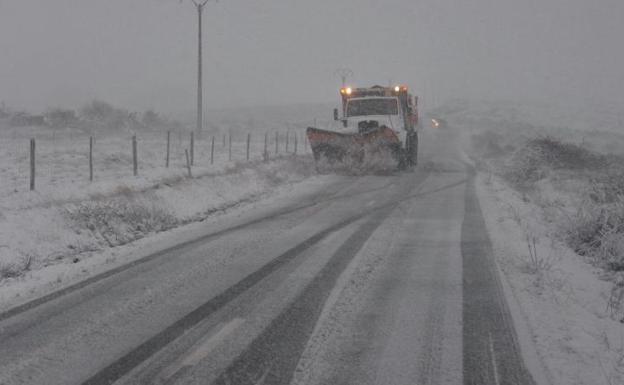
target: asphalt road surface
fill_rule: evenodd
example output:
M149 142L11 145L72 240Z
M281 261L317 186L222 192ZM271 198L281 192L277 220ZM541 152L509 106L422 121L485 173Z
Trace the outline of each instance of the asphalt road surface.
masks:
M300 202L291 203L229 228L206 228L206 236L168 249L68 289L0 314L0 384L411 384L534 384L520 355L517 338L492 257L491 247L474 186L474 175L460 154L457 133L450 128L436 132L430 129L421 135L420 166L412 172L390 172L355 176L346 174Z

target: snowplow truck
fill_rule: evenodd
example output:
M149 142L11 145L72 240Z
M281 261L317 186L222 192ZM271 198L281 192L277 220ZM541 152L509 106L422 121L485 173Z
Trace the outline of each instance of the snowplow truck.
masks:
M417 103L418 99L410 94L406 86L385 87L374 86L369 88L356 88L344 87L340 89L342 104L342 113L340 117L338 109L334 109L334 121L340 122L337 129L327 130L311 127L307 127L307 136L317 163L323 159L332 164L340 162L362 162L368 157L385 156L389 154L400 170L417 165L418 149L418 135L417 130L418 120Z

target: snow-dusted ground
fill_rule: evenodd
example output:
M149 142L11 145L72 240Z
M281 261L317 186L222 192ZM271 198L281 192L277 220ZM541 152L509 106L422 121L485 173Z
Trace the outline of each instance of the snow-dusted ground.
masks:
M132 176L131 133L119 132L95 137L94 156L94 181L89 183L88 156L89 134L78 130L55 130L48 128L8 128L5 124L0 132L0 308L10 305L61 286L133 258L134 242L138 245L152 242L159 237L158 233L212 217L235 208L296 193L293 185L311 177L315 170L302 129L290 125L288 150L286 154L286 129L244 131L234 126L231 162L227 135L215 132L214 164L210 164L211 132L195 140L195 164L192 168L193 179L188 179L184 151L188 146L189 134L172 132L170 167L165 167L166 137L164 133L138 132L139 177ZM37 183L35 191L28 191L29 168L28 143L31 136L37 139ZM268 135L269 162L263 162L265 131ZM246 161L246 136L251 131L250 162ZM275 148L275 133L279 135L278 154ZM307 184L303 191L311 190L314 185ZM297 156L293 155L297 136Z
M600 271L589 264L553 236L552 224L544 223L540 207L524 201L521 194L508 187L497 178L481 175L478 186L485 218L492 240L497 261L512 289L514 300L520 304L521 312L517 315L523 317L529 325L539 355L553 384L619 384L624 382L624 326L611 316L608 303L613 283L600 279ZM536 260L531 260L527 236L536 240Z
M586 106L574 107L565 105L561 106L550 104L507 102L481 102L460 100L448 103L429 112L429 115L446 119L450 124L459 128L469 134L488 130L518 137L550 136L570 142L581 144L590 149L603 152L624 153L624 112L619 106L613 107L595 107Z
M32 265L21 276L0 281L0 310L157 251L173 244L192 239L205 232L205 224L225 226L238 223L286 201L297 202L303 196L319 189L334 177L315 175L309 155L297 157L284 156L267 164L260 161L265 134L254 135L251 164L245 164L245 142L235 142L233 158L240 162L228 162L221 135L217 134L215 166L209 166L209 145L205 138L197 143L194 179L186 178L183 153L188 137L173 135L172 140L172 167L164 169L164 135L139 135L140 170L138 179L131 175L130 136L96 138L96 180L92 184L87 181L86 154L89 136L60 133L60 138L26 130L4 132L0 146L0 178L3 182L0 188L0 264L25 264L32 255ZM521 342L527 334L532 344L523 344L522 349L535 349L540 362L527 362L531 369L545 372L545 381L554 384L624 384L624 327L613 314L612 280L604 279L603 271L591 265L558 239L556 223L549 222L541 205L487 172L478 177L477 190L516 322L528 325L528 330L518 327ZM462 135L468 152L471 135L491 131L506 135L518 144L527 138L549 135L601 152L624 153L622 114L616 111L582 110L576 117L569 110L537 105L455 102L433 111L429 115L443 118ZM28 192L28 138L34 134L38 137L39 170L37 192ZM574 206L577 198L543 180L539 189L551 200ZM127 213L133 226L109 224L120 218L92 220L111 208ZM536 257L531 260L529 248L534 239ZM269 152L274 153L273 133L270 137ZM257 124L250 116L247 124ZM443 162L428 166L443 167ZM278 151L284 154L284 142Z
M207 227L215 231L256 217L277 207L283 207L315 192L334 177L312 175L313 165L308 157L289 157L268 162L239 166L223 173L161 182L149 188L79 201L57 202L12 210L4 211L0 223L3 247L0 261L6 264L21 264L28 255L33 256L32 266L18 276L0 281L0 310L6 308L150 254L205 234ZM173 222L161 231L128 226L129 222L139 226L148 224L152 218L144 218L134 223L131 219L136 208L157 211ZM95 220L99 209L130 211L128 217L114 218L118 223L111 223L109 229L103 222ZM71 213L82 213L74 218Z
M574 252L563 240L561 218L554 218L551 211L574 213L579 209L581 194L587 190L587 179L581 171L561 172L553 170L544 175L532 191L517 191L495 173L497 167L504 168L501 162L509 156L493 157L485 161L472 151L472 156L482 166L477 185L483 211L493 244L496 257L508 290L508 294L515 317L527 324L534 345L522 348L536 350L548 382L555 384L624 384L624 326L620 321L622 304L615 304L613 274L608 274ZM623 114L616 111L580 110L578 114L571 114L569 110L540 105L522 105L502 103L463 103L443 107L435 115L445 118L455 127L464 133L467 152L471 153L471 135L489 132L504 137L503 142L514 146L501 151L516 151L526 139L549 136L599 153L624 154Z

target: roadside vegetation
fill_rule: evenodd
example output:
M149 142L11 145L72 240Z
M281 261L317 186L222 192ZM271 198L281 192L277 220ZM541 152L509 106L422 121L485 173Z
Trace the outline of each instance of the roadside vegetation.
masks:
M612 313L622 315L624 295L624 167L624 155L603 153L584 147L582 143L574 143L547 136L536 136L530 137L511 134L507 135L491 131L486 131L471 136L471 143L479 168L489 174L497 176L522 194L523 200L532 202L542 208L546 220L554 225L554 234L588 262L602 270L603 277L614 282L612 297L609 301ZM527 244L533 267L545 266L536 261L534 242L528 237Z
M124 196L98 201L86 201L67 209L67 215L76 228L84 228L91 232L102 246L114 247L122 245L143 237L147 234L155 232L166 231L176 226L179 222L175 216L161 204L147 200L128 199Z

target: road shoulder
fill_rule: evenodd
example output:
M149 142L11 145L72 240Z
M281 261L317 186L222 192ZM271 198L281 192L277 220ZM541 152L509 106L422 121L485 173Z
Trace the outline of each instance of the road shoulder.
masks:
M593 269L571 250L556 240L549 225L542 220L543 216L539 208L523 200L520 194L511 189L495 177L479 175L476 180L476 189L492 244L503 287L516 327L524 360L538 384L573 384L619 383L621 379L618 368L624 355L621 326L607 316L607 302L610 285L600 279ZM537 258L531 258L528 245L537 240L533 252Z

